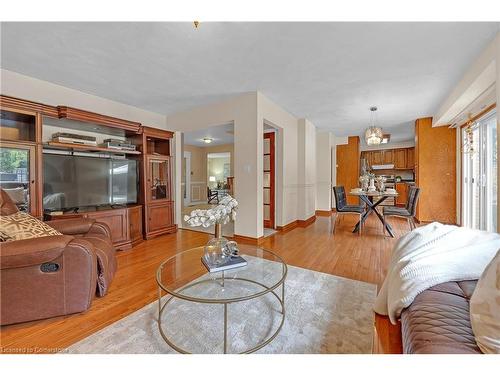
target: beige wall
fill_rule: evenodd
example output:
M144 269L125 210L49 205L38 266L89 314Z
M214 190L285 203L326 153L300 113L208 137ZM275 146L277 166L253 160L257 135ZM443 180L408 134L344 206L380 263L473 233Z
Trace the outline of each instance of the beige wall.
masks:
M234 143L230 144L227 144L214 146L204 147L206 153L217 153L226 152L230 153L230 176L234 176Z
M238 215L235 224L235 234L253 237L259 237L263 235L262 220L262 212L256 209L256 201L262 207L262 193L259 189L259 179L257 171L258 155L262 155L262 125L259 134L257 123L257 93L253 92L234 97L221 102L196 108L168 116L167 120L170 127L175 130L185 132L233 122L234 126L234 163L235 195L239 202ZM177 201L183 197L180 191L176 197ZM255 151L258 146L260 141L260 154ZM262 189L262 176L260 176L260 186ZM181 183L180 178L176 182L177 186ZM176 167L181 169L180 164Z
M124 119L139 122L146 125L163 129L167 129L167 116L138 108L62 86L3 69L0 69L0 90L1 94L11 96L55 106L60 105L65 105Z
M299 137L298 119L260 93L253 92L210 105L196 108L169 116L167 120L170 128L184 132L205 128L230 122L234 123L235 138L234 147L234 158L235 196L239 202L238 216L235 225L235 234L256 238L263 236L263 196L262 192L263 180L263 134L264 122L277 129L276 156L276 226L282 226L299 219L298 210L299 199L306 202L303 211L307 214L315 205L315 126L305 119L304 138ZM303 171L304 177L300 183L298 179L299 168L308 169ZM306 161L298 165L301 157L306 157ZM301 150L299 154L299 144L303 145Z
M191 182L205 182L206 184L207 178L207 168L206 153L204 148L190 145L184 145L184 151L187 151L191 153Z

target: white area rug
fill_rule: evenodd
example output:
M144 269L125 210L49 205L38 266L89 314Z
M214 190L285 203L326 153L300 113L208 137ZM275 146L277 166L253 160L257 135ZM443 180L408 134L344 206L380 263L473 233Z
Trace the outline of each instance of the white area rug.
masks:
M285 321L282 329L274 341L255 353L372 353L374 314L372 309L377 294L375 285L300 268L289 266L285 292ZM176 353L161 337L157 325L158 303L154 302L68 348L65 353ZM223 353L223 306L201 304L178 300L169 303L169 309L162 319L162 326L174 343L186 350L196 353ZM268 294L258 299L232 304L228 308L228 353L236 353L248 349L272 334L281 321L280 305L274 296ZM259 288L239 281L226 281L225 293L232 295L240 288ZM267 263L270 269L279 266L276 262L258 260ZM219 284L213 280L211 288L220 288ZM282 289L275 290L280 295Z

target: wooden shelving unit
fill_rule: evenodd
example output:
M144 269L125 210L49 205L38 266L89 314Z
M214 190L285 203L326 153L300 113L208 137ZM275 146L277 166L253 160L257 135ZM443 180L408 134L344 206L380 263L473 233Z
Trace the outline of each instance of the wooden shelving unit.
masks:
M0 126L0 139L3 147L15 148L21 150L29 150L29 211L32 215L42 218L44 213L43 208L43 149L53 149L121 155L125 155L131 159L137 160L139 168L139 188L137 204L119 208L112 208L77 214L89 216L108 224L114 244L119 248L128 248L137 243L143 238L151 238L158 235L175 232L178 226L174 224L174 203L172 193L172 177L171 144L174 133L156 128L145 126L140 123L65 106L53 106L12 97L0 94L0 106L2 110L2 119ZM50 125L71 131L75 129L128 139L138 147L136 151L119 150L102 147L50 141L42 142L43 124L49 120ZM59 219L70 218L71 214L56 218Z
M70 150L96 152L102 152L118 154L139 155L142 153L136 150L137 151L127 150L119 150L110 148L95 146L74 144L64 143L52 141L48 141L44 146L46 148L61 149Z

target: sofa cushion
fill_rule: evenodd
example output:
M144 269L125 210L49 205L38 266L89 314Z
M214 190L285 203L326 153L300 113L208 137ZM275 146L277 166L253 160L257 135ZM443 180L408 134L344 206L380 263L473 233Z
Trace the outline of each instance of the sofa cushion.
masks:
M442 354L475 353L482 353L476 343L471 326L469 312L469 299L477 281L465 281L463 282L449 282L434 286L419 294L410 306L403 311L401 316L403 347L404 353L425 354L438 353Z
M482 352L490 354L500 354L500 250L492 261L486 268L479 280L470 301L470 315L472 328L476 338L477 343Z
M9 237L5 241L10 241L27 239L48 236L61 235L61 233L34 217L24 212L17 212L10 215L0 216L0 231L4 232Z

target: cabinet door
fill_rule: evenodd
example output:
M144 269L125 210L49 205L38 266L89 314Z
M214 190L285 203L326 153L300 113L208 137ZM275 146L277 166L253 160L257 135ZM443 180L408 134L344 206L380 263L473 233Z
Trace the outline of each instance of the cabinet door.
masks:
M147 195L147 200L150 202L160 201L162 200L167 201L171 200L170 183L170 158L166 157L150 157L147 158L147 179L146 183Z
M142 238L142 206L133 207L128 209L128 215L129 229L130 239L132 242Z
M168 202L170 203L149 206L147 209L148 213L148 232L153 232L157 230L162 229L169 226L173 224L172 209L172 203Z
M369 151L367 151L366 154L366 159L369 167L371 167L373 164L373 152Z
M1 142L0 147L0 155L2 162L0 165L0 171L1 177L0 182L0 186L10 197L14 202L20 211L29 213L36 217L42 215L38 212L37 205L37 194L35 184L37 180L35 162L35 146L30 146L7 142Z
M406 168L407 164L406 159L407 159L406 152L407 154L406 149L398 149L394 150L394 162L395 168Z
M383 152L383 164L393 164L394 160L393 155L393 150L386 150L384 151Z
M128 239L128 222L127 211L124 207L124 209L115 209L103 211L89 212L88 215L89 218L94 218L98 222L102 222L108 225L109 229L110 227L112 242L115 244L129 240Z
M413 148L408 148L407 150L407 154L406 167L410 169L413 169L415 166L415 149Z
M383 164L383 151L372 151L372 165L378 165Z
M408 185L403 183L396 183L396 190L398 194L396 198L396 205L401 206L405 206L407 201L407 197Z

